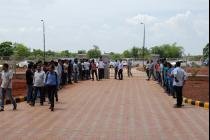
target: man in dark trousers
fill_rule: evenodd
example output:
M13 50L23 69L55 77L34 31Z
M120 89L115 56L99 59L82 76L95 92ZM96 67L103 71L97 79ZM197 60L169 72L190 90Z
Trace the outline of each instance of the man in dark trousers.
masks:
M72 60L69 61L68 72L68 83L71 84L72 84L72 77L73 69L73 65Z
M176 103L175 108L180 108L182 107L183 99L183 87L185 84L186 79L187 81L187 74L181 67L181 63L179 62L176 63L176 68L173 70L172 75L174 77L174 81L176 93L177 95L177 105Z
M33 64L29 64L28 67L27 71L26 72L26 77L27 91L27 101L28 105L30 103L32 103L33 95L32 97L33 89L33 78L34 74L32 68L33 68Z
M124 67L121 59L120 62L118 66L118 74L119 80L123 80L123 69Z
M116 60L114 64L115 75L115 79L117 79L118 72L118 68L119 64L117 60Z

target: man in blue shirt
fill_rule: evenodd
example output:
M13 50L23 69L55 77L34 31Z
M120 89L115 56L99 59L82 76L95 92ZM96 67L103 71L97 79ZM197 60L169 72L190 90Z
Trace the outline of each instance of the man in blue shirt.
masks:
M46 85L50 100L51 107L50 105L51 112L52 111L54 111L54 98L56 91L57 93L58 83L58 76L56 72L55 71L55 67L54 65L50 65L49 67L49 71L46 75L45 84Z

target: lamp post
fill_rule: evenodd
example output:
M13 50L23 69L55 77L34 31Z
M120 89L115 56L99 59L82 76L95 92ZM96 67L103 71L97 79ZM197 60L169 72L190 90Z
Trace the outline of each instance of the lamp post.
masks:
M143 44L143 65L144 67L145 54L145 48L146 34L146 27L145 23L141 22L142 25L144 25L144 31Z
M43 25L43 40L44 54L44 63L46 60L46 45L45 32L45 22L46 21L42 20L41 21Z

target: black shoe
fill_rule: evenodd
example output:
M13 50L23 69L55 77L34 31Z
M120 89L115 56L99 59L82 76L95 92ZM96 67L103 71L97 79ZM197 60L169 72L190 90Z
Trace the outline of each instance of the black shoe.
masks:
M54 111L54 107L50 107L49 109L53 112Z
M182 108L182 106L178 105L174 105L174 108Z
M17 106L16 104L13 108L13 111L17 110Z
M35 106L35 103L33 103L29 104L33 107Z
M3 112L4 110L5 109L0 109L0 112Z

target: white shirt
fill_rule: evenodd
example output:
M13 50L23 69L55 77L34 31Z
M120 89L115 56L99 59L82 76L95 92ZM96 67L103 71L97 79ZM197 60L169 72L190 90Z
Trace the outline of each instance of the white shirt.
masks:
M149 69L150 68L150 64L148 64L150 63L146 64L146 69Z
M182 68L179 67L175 68L172 72L172 73L174 76L175 77L174 80L174 85L180 87L184 85L184 81L188 80L187 79L187 74ZM179 81L177 83L175 80L175 78Z
M8 72L2 71L2 73L1 77L2 81L1 88L10 88L11 90L12 86L12 80L9 84L10 79L11 81L13 77L13 72L11 71L6 71Z
M123 63L119 63L118 68L119 70L123 70L124 66L123 67Z
M116 62L114 64L114 68L118 68L119 64L120 63Z
M75 63L73 65L73 69L74 73L78 73L79 71L78 65Z
M104 62L103 61L99 61L98 68L100 69L104 69L105 67Z
M58 76L61 77L62 73L62 67L59 63L57 68Z
M84 68L85 70L89 70L90 66L90 63L88 62L84 62Z
M45 73L42 71L38 72L37 70L34 75L34 86L37 87L43 87L44 85L45 77Z

